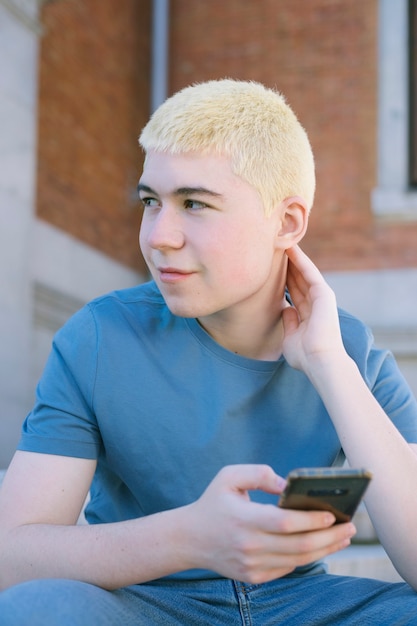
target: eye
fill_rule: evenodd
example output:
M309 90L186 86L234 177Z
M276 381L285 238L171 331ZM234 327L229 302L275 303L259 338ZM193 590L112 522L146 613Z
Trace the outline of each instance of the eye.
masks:
M140 201L144 207L158 207L160 203L158 199L153 197L147 196L145 197L140 197Z
M203 209L208 208L208 205L202 202L196 200L190 199L188 199L184 201L184 207L189 210L196 211L202 210Z

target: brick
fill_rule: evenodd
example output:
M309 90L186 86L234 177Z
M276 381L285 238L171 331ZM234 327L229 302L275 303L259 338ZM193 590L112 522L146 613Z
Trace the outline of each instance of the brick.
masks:
M258 80L283 92L308 132L317 158L317 194L304 247L323 270L417 267L417 224L380 221L372 214L370 195L376 183L377 153L377 0L227 0L194 1L170 0L169 93L193 82L224 77ZM134 192L142 157L135 141L148 116L151 15L151 0L61 0L44 5L42 18L47 31L42 44L40 72L38 215L127 265L138 266L137 233L139 218Z
M136 240L140 217L135 191L142 163L142 155L136 139L149 114L149 91L150 1L119 0L60 0L43 6L42 16L45 32L41 46L39 100L39 153L37 207L38 216L124 264L136 268L143 267Z

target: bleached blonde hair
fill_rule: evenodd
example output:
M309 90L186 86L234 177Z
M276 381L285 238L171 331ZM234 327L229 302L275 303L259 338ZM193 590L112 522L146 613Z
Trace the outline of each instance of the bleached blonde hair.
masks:
M188 152L196 152L200 154L217 154L230 158L232 171L253 186L261 196L266 213L270 214L279 202L290 196L302 196L310 211L314 199L315 183L314 158L306 132L281 93L256 82L222 79L195 84L185 88L167 99L154 113L140 135L139 142L146 153L151 150L178 154Z

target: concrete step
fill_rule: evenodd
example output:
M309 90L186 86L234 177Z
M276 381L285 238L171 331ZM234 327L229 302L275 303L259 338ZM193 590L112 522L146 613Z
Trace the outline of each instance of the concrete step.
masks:
M328 564L330 573L340 575L355 576L373 578L390 582L404 582L392 564L382 545L378 544L365 545L353 544L344 550L329 556L326 560Z

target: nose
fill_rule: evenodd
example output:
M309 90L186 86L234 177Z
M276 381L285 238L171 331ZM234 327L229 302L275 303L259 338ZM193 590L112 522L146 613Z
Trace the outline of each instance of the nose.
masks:
M184 234L182 226L182 222L180 213L175 207L168 205L164 205L156 213L148 215L146 210L142 220L141 231L141 240L143 239L150 248L155 249L165 249L169 248L178 249L184 245Z

